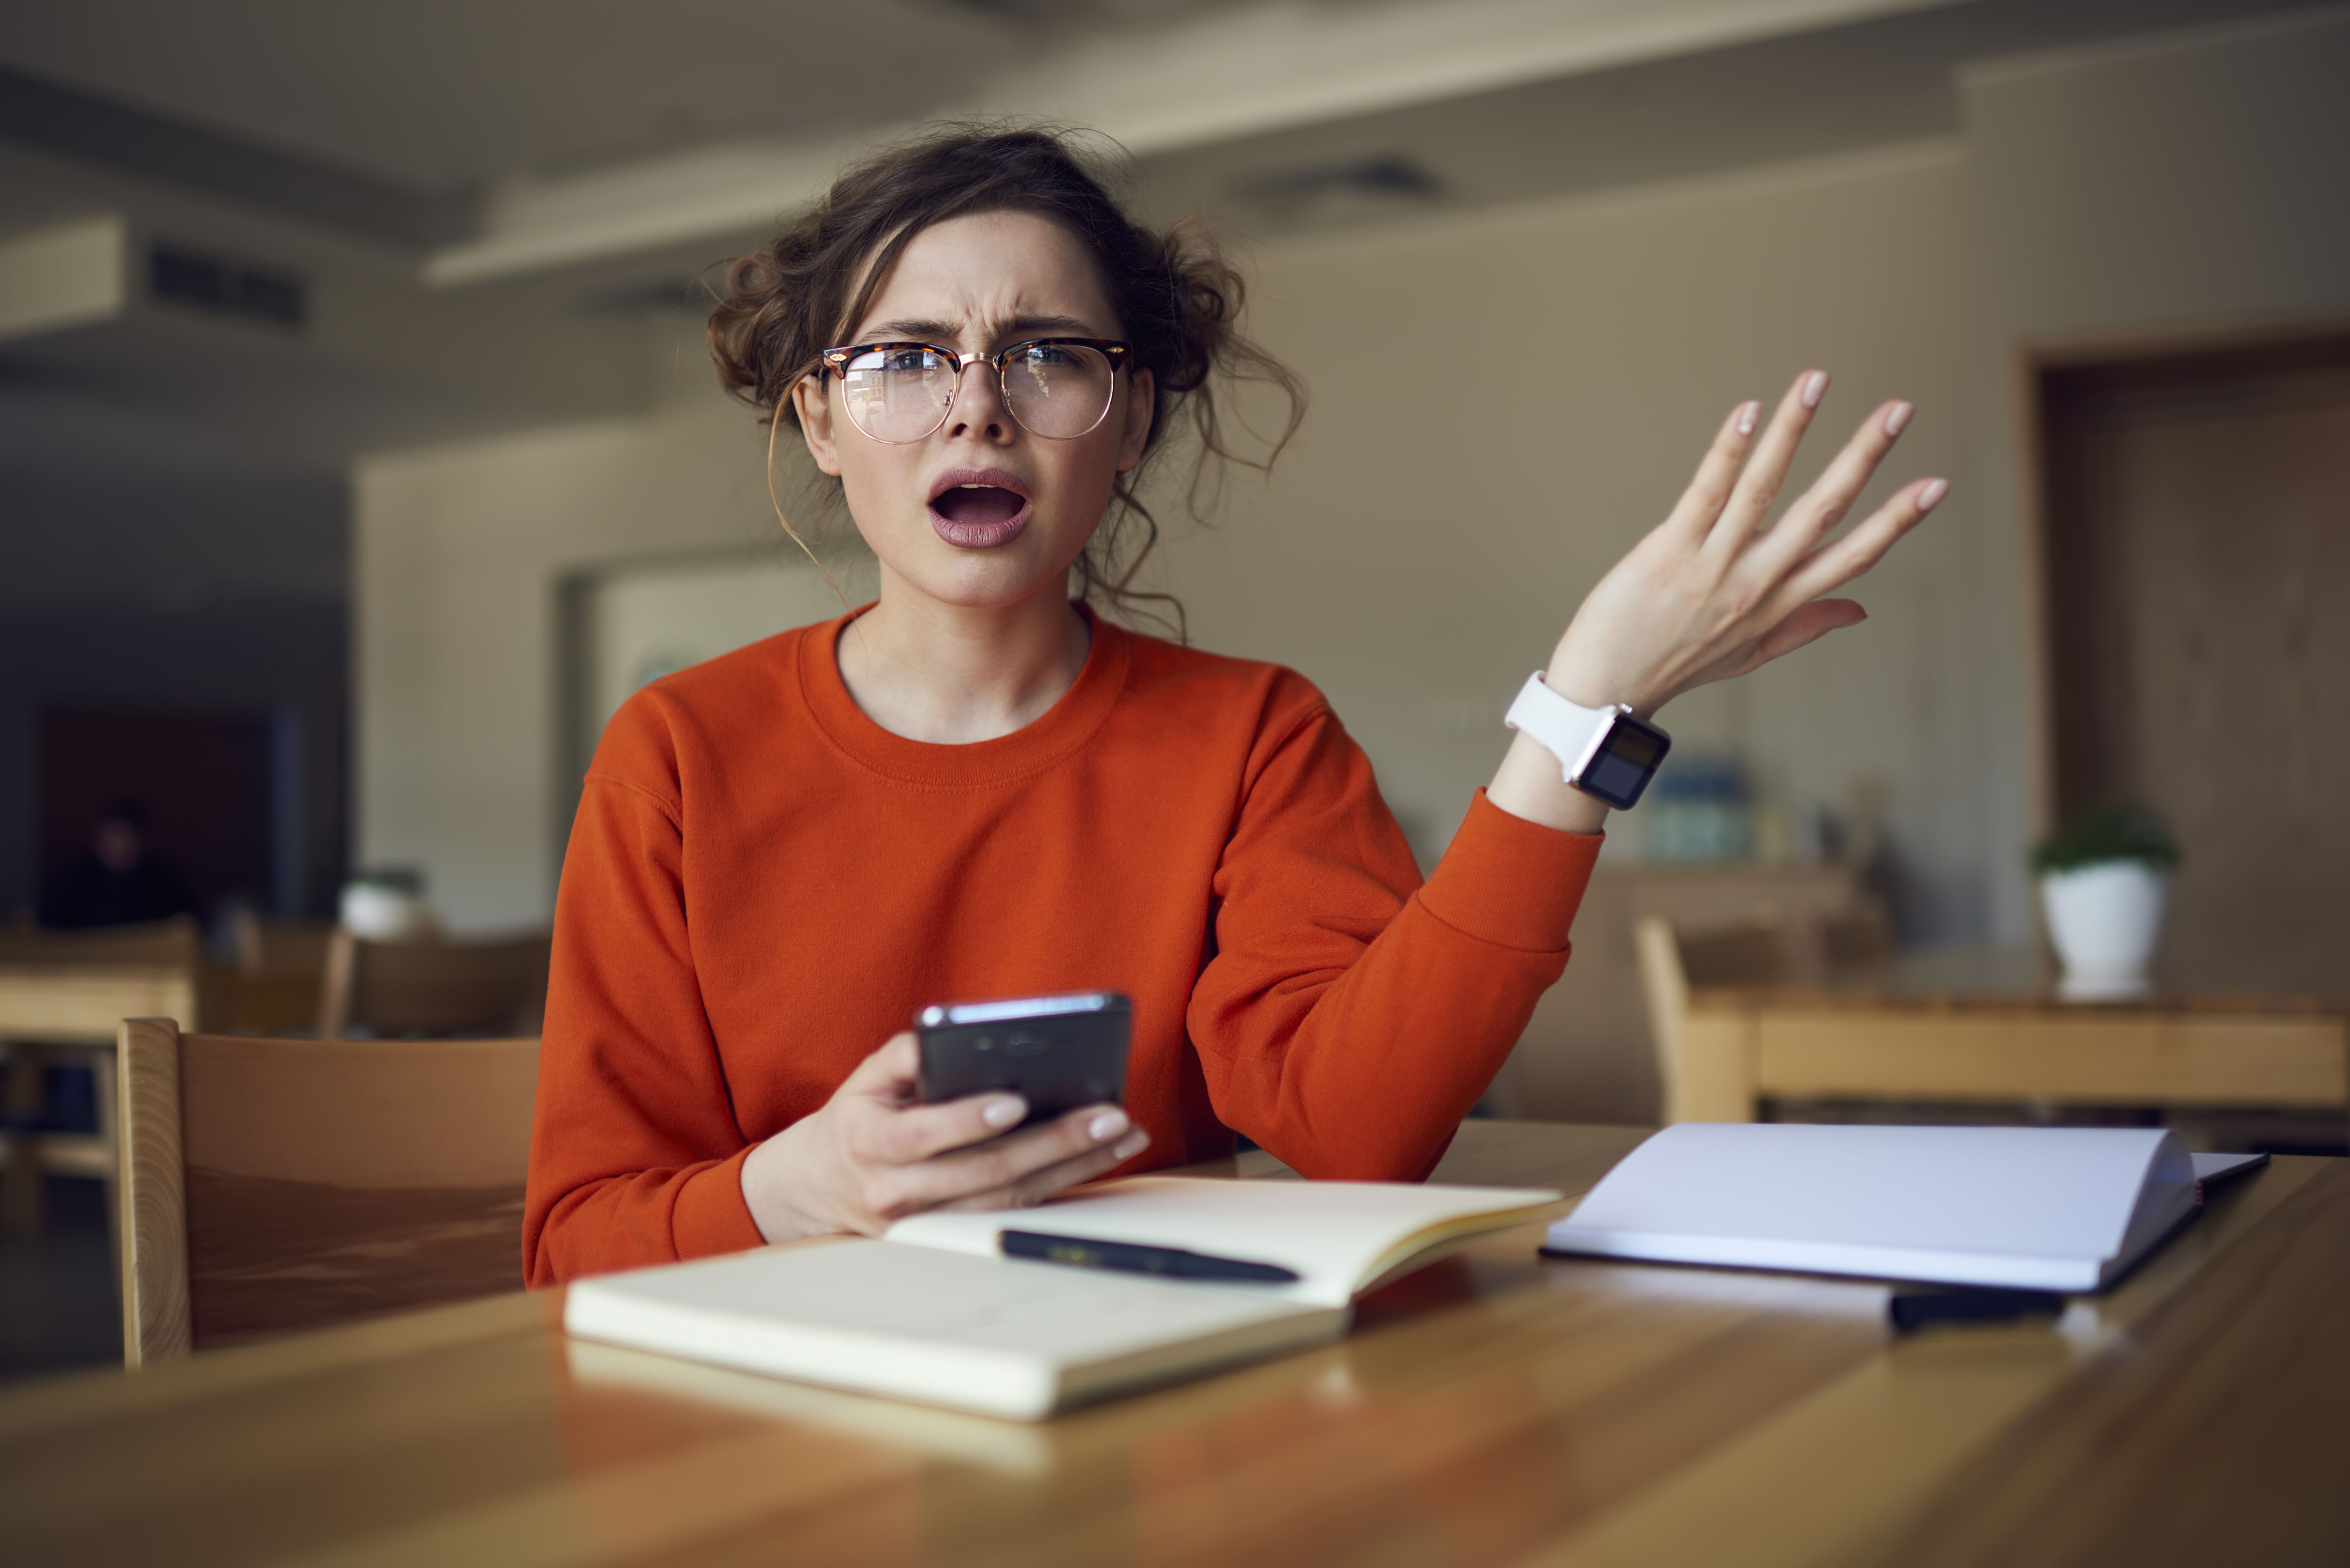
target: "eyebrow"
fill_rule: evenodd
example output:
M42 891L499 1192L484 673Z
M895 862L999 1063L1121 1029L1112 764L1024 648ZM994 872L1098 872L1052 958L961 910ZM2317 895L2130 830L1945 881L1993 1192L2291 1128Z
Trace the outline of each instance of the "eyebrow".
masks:
M953 338L959 329L952 324L932 318L905 318L877 324L861 336L860 341L910 339L935 341ZM999 325L996 336L1007 338L1038 334L1096 337L1092 324L1066 316L1021 315Z

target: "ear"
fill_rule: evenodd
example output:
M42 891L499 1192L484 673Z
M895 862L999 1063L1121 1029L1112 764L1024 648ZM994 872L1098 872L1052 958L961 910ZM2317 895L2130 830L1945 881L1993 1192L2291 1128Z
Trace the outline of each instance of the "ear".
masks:
M812 373L795 384L790 393L808 452L821 472L837 478L841 472L837 442L827 390L827 383Z
M1140 462L1150 427L1155 406L1155 379L1149 370L1138 369L1129 373L1129 390L1121 436L1118 471L1122 472L1131 472Z

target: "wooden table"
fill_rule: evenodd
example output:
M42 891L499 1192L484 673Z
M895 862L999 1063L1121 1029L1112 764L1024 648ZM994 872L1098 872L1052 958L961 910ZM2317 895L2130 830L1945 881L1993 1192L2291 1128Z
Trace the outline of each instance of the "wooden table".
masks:
M0 1093L9 1117L21 1122L38 1117L46 1099L45 1069L53 1058L89 1065L95 1079L97 1126L92 1133L0 1130L0 1229L16 1235L38 1234L42 1218L42 1177L48 1172L93 1178L106 1184L110 1218L117 1171L115 1042L122 1018L169 1015L192 1027L197 1016L197 979L193 964L83 962L0 962L0 1042L7 1042L5 1087Z
M2060 1327L1950 1329L1892 1342L1879 1285L1755 1273L1538 1259L1534 1227L1505 1233L1376 1294L1345 1343L1027 1427L843 1395L564 1340L558 1293L504 1297L119 1374L85 1375L0 1395L0 1554L26 1563L1004 1564L1658 1564L2336 1563L2350 1559L2350 1161L2298 1158L2223 1189L2207 1213L2107 1298L2078 1303ZM1586 1188L1641 1136L1636 1129L1468 1123L1439 1179Z
M1679 1035L1678 1062L1667 1064L1668 1120L1747 1121L1765 1098L2041 1103L2139 1106L2350 1110L2350 1002L2195 992L2126 1004L2085 1004L2055 1000L2033 955L1961 950L1913 954L1890 972L1835 986L1693 990Z

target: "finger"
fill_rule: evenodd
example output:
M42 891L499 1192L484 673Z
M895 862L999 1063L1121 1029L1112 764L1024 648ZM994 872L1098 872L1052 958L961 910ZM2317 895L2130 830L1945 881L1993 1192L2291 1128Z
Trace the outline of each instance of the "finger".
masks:
M912 1032L902 1032L889 1039L858 1064L842 1083L840 1093L911 1098L918 1081L920 1062L918 1042Z
M1909 421L1914 406L1895 400L1880 406L1860 427L1811 487L1790 508L1752 557L1757 567L1774 574L1788 570L1840 524Z
M1149 1135L1138 1128L1115 1144L1039 1169L1005 1187L940 1205L948 1209L976 1210L1032 1207L1069 1188L1097 1178L1139 1153L1149 1145Z
M1742 674L1800 649L1835 630L1858 624L1867 619L1865 608L1851 599L1822 599L1803 605L1759 639L1736 673Z
M859 1124L854 1134L853 1152L864 1161L886 1165L910 1166L1002 1137L1027 1116L1027 1103L1019 1095L1001 1092L970 1096L935 1105L876 1107L876 1114Z
M891 1195L900 1212L925 1209L1012 1187L1041 1169L1116 1146L1134 1133L1130 1118L1118 1106L1097 1106L1068 1113L1043 1125L992 1139L980 1147L957 1148L917 1163L907 1163L898 1171Z
M1842 536L1814 549L1782 584L1774 602L1791 611L1797 606L1823 597L1870 570L1902 535L1923 520L1948 493L1948 482L1936 477L1908 484L1875 514Z
M1666 520L1663 527L1701 540L1721 514L1745 461L1760 415L1760 404L1751 400L1738 405L1726 418L1690 483Z
M1796 450L1829 383L1826 372L1814 369L1802 373L1789 388L1759 441L1708 539L1709 545L1733 551L1741 549L1762 525L1777 498Z

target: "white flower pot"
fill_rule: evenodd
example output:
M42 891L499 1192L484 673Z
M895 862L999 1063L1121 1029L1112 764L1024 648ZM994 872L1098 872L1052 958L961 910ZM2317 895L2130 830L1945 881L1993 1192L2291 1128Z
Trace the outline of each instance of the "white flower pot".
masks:
M341 890L338 911L342 924L362 940L383 941L416 940L430 936L436 926L429 906L421 897L402 888L354 880Z
M2114 860L2043 876L2040 886L2046 923L2064 971L2057 993L2068 1001L2116 1001L2146 997L2152 990L2150 969L2160 931L2169 879L2168 872L2137 860Z

